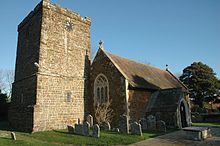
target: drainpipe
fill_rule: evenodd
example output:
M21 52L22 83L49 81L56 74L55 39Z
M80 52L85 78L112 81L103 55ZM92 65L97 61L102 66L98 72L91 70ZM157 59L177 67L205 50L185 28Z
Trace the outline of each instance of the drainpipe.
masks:
M129 93L128 86L129 84L127 79L125 79L125 85L126 99L126 107L125 111L126 109L125 113L129 118L129 105L128 101L129 97Z

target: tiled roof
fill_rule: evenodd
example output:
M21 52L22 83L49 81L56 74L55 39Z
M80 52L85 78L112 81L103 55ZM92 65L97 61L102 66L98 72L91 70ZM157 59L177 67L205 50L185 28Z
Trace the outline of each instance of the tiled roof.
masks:
M128 81L132 87L136 88L149 89L157 89L155 90L161 89L178 88L182 88L183 90L187 90L187 89L172 73L167 70L163 70L153 67L152 66L140 63L124 58L108 53L105 52L106 54L109 58L115 65L118 69L124 76Z

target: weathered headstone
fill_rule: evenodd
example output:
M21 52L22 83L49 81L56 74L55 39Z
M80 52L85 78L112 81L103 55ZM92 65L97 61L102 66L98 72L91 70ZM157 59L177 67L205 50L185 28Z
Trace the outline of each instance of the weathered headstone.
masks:
M16 136L14 132L11 132L11 138L14 140L16 140Z
M147 130L147 120L145 118L141 118L141 120L139 121L143 130Z
M111 130L111 126L109 122L103 122L100 126L100 128L106 130L106 131L110 131Z
M83 123L83 135L85 136L89 136L89 134L90 126L88 122L87 121Z
M131 133L134 134L142 136L142 132L141 125L136 122L135 122L131 124Z
M75 133L81 135L82 135L83 131L83 125L79 124L75 124Z
M166 123L164 121L160 120L156 122L156 124L157 130L161 131L166 132Z
M93 132L92 136L98 138L100 137L100 128L98 124L95 124L93 127Z
M119 122L119 126L120 132L125 133L127 133L128 135L129 131L129 117L125 115L121 115L120 118Z
M156 130L156 119L153 115L149 115L147 118L147 128L150 130Z
M67 125L68 133L74 133L74 127L71 125Z
M88 115L86 119L86 120L90 125L91 128L93 125L93 119L92 115Z

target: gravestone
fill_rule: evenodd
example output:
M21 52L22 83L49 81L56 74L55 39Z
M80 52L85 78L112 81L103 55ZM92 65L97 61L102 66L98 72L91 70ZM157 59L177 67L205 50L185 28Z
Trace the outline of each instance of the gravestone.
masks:
M129 117L126 115L121 115L120 118L119 122L119 126L120 132L125 133L127 133L128 135L129 131Z
M106 130L106 131L110 131L111 130L111 126L109 122L103 122L100 126L100 128Z
M153 115L149 115L147 118L147 128L150 130L156 130L156 119Z
M92 136L98 138L100 137L100 128L98 124L95 124L93 127L93 132Z
M71 125L67 125L68 133L74 133L74 127Z
M115 132L119 133L120 132L119 128L112 128L112 131Z
M83 135L85 136L89 136L89 134L90 126L88 122L87 121L83 123Z
M11 138L14 140L16 140L16 136L14 132L11 132Z
M88 115L86 119L87 121L90 125L91 128L93 125L93 119L92 115Z
M75 133L81 135L82 135L83 131L83 125L79 124L75 124Z
M141 126L143 130L147 130L147 120L145 118L141 118L140 122L139 120Z
M157 130L161 131L166 132L166 123L164 121L160 120L156 122L156 126Z
M135 122L131 124L131 134L134 134L142 136L142 132L141 125L136 122Z

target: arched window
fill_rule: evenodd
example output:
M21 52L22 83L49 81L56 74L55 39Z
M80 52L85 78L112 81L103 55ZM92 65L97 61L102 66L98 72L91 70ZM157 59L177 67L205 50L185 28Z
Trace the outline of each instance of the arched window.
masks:
M99 74L96 78L94 84L94 99L95 103L103 103L108 102L109 96L108 98L109 94L108 96L109 92L109 84L106 76L102 74Z

